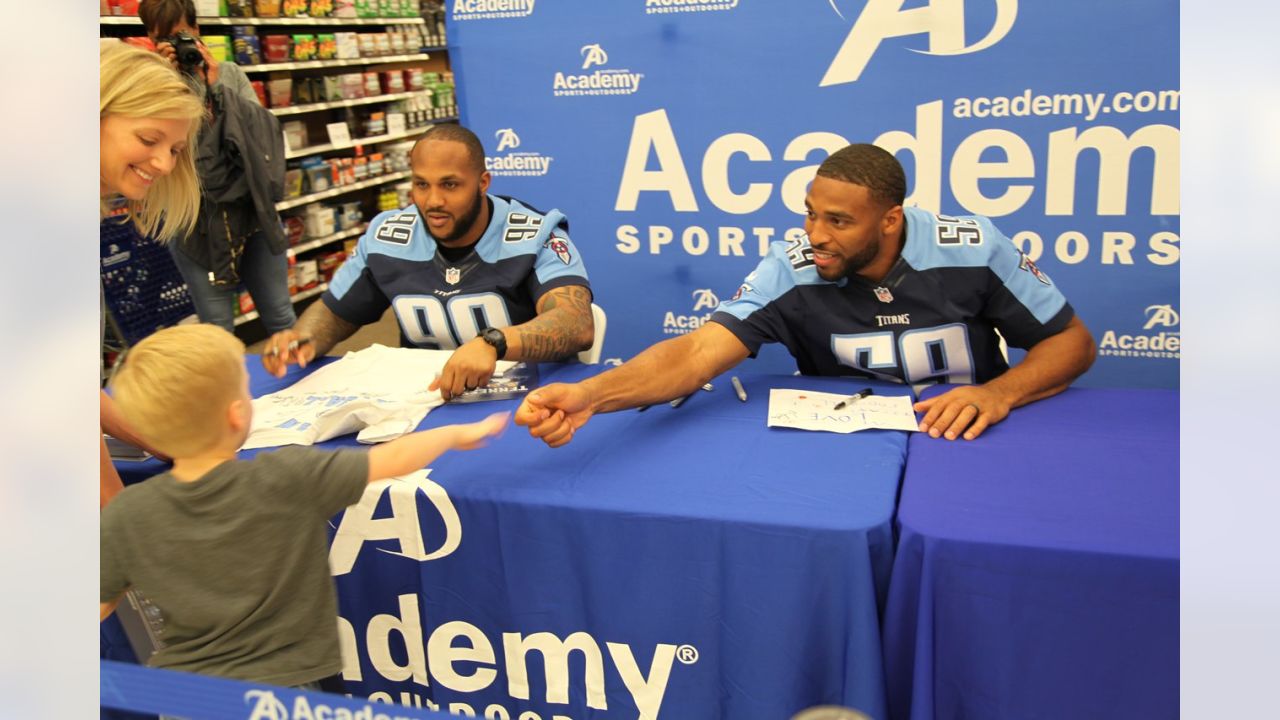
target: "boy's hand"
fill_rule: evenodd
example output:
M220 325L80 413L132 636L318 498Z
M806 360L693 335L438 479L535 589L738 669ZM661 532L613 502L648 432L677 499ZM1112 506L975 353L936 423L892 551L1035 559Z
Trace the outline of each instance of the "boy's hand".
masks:
M498 436L504 431L510 417L510 412L493 413L483 420L478 422L458 426L458 432L454 446L454 450L470 450L484 446L489 438Z

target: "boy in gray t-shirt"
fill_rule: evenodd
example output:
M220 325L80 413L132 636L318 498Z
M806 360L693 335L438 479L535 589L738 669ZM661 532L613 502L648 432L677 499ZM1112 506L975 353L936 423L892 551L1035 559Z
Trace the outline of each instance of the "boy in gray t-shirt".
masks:
M134 347L112 384L120 411L146 441L175 460L172 470L126 489L101 511L101 617L106 618L127 588L137 588L160 613L159 645L149 665L285 686L304 685L341 672L335 592L327 561L326 520L360 499L367 483L417 470L448 450L472 449L503 430L507 413L493 415L480 422L421 431L372 448L333 451L296 447L261 453L246 462L235 458L249 431L252 410L242 342L219 327L201 324L163 329Z

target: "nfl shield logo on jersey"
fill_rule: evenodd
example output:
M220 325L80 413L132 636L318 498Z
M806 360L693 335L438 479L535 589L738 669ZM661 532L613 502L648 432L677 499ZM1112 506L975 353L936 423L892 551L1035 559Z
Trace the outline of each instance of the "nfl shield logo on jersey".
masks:
M461 275L459 268L446 268L445 275L445 280L448 284L453 285L457 284L460 281Z
M893 301L893 297L889 289L885 287L877 287L873 289L877 299L884 303L890 303Z

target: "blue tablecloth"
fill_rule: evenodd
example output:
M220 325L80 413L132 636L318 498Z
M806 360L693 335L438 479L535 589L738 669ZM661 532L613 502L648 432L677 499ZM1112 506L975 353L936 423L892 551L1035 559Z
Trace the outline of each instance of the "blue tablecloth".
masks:
M1176 391L1071 389L1060 395L1022 408L975 442L942 442L915 434L911 439L898 516L900 535L884 632L892 718L1009 720L1174 718L1178 715L1179 649L1178 400Z
M880 719L886 715L880 626L893 556L891 518L906 451L905 433L885 431L840 435L765 428L768 388L787 387L846 393L854 387L849 380L741 374L750 402L740 403L725 376L675 410L668 406L596 416L568 447L551 450L516 426L484 450L448 454L436 461L420 491L399 482L365 496L369 506L335 518L334 569L346 655L359 661L346 670L349 691L381 700L485 714L492 704L496 717L647 717L678 718L783 718L812 705L828 703L857 707ZM517 403L508 401L445 406L430 412L422 427L473 420ZM599 370L588 366L542 366L542 381L577 380ZM280 389L301 375L275 381L250 362L254 395ZM129 480L162 468L155 462L119 467ZM875 385L877 392L906 393L903 387Z

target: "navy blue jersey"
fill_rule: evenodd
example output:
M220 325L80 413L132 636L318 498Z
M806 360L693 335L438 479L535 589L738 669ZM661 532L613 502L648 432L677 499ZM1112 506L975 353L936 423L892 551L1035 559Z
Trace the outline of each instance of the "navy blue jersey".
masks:
M514 199L489 195L493 211L486 231L468 254L454 263L446 259L427 230L415 206L381 213L372 221L353 254L336 273L322 299L330 310L345 321L362 326L376 321L392 306L400 325L403 345L451 350L475 337L486 327L507 327L534 319L538 300L550 289L572 285L589 286L585 267L569 236L567 219L556 209L544 214Z
M711 318L733 332L754 355L764 342L782 342L796 359L800 372L812 375L860 375L909 383L983 383L1009 369L999 349L996 328L1013 347L1028 348L1063 329L1075 314L1063 295L1039 269L984 217L949 217L904 207L906 230L902 255L880 284L857 276L836 281L824 281L814 268L809 240L771 243L770 250L732 298L721 303Z

